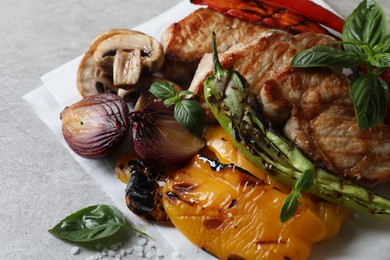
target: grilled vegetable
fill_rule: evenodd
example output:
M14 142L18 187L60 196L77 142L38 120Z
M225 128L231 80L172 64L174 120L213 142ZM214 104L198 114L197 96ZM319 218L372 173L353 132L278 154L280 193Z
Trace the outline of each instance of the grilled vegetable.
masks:
M125 193L127 207L135 214L146 218L152 220L166 221L168 219L161 202L161 189L158 182L165 176L164 171L142 160L132 160L127 163L127 166L130 172L130 178Z
M60 116L62 123L62 132L65 140L73 151L80 156L91 159L100 159L109 156L124 140L128 134L129 124L129 110L127 105L123 99L115 94L107 93L102 93L86 97L70 106L66 107L61 113Z
M150 103L140 111L133 111L130 115L130 125L133 147L139 157L153 163L164 166L176 164L190 159L202 149L204 145L204 140L193 135L175 120L173 109L165 107L162 101L158 100ZM175 141L171 141L173 137Z
M216 152L217 160L211 159L200 155L195 157L192 162L182 169L176 171L166 183L163 190L163 205L173 224L192 242L220 259L304 259L308 257L312 244L335 235L339 230L347 211L333 204L319 200L311 196L304 196L300 200L297 214L289 221L285 223L278 222L278 214L284 201L290 189L280 184L274 183L270 185L266 174L252 164L236 149L227 134L219 126L209 128L205 136L208 149Z
M282 28L294 34L305 32L311 32L324 34L328 34L330 33L316 22L319 17L316 12L326 12L323 10L327 10L313 3L308 4L309 1L302 0L299 2L305 2L305 4L298 9L296 2L298 1L284 1L284 5L282 9L276 2L269 0L265 1L255 0L248 1L238 0L192 0L192 4L206 5L210 8L221 13L233 16L253 22L257 24L264 25L274 28ZM338 16L332 15L328 10L329 20L325 19L320 21L321 22L327 21L324 25L328 25L337 30L341 31L343 22ZM312 15L308 18L315 18L317 19L311 20L303 16L309 13ZM304 11L302 10L311 11L302 13L296 11ZM317 10L310 9L314 7L315 5Z
M213 52L215 68L215 73L205 81L205 98L210 108L220 124L232 139L236 146L252 163L272 176L277 180L292 187L303 174L308 171L313 174L313 185L306 191L331 202L339 204L354 210L390 218L390 201L350 182L341 179L323 169L318 167L307 158L293 143L271 128L267 121L261 115L260 108L255 97L249 88L244 78L233 70L226 70L221 67L216 51L214 38Z

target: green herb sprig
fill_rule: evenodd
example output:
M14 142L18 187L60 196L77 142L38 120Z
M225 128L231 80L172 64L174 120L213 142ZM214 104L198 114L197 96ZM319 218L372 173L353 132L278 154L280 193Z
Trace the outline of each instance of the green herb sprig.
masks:
M138 230L127 223L122 213L115 207L107 205L94 205L82 209L66 217L62 220L54 227L48 231L53 235L59 238L75 242L89 242L108 237L115 234L117 232L122 228L128 228L143 235L148 237L148 235L143 232Z
M390 68L390 34L387 33L386 20L383 10L375 0L363 0L361 4L357 7L347 19L344 26L342 35L343 41L337 43L344 46L343 50L328 46L318 46L299 53L293 58L291 65L294 67L311 67L326 66L344 68L352 68L356 72L363 67L367 73L355 73L350 83L350 92L354 106L358 125L360 129L363 129L376 126L382 122L386 114L387 100L389 88L386 82L378 75Z
M193 92L186 90L177 92L172 83L168 82L156 82L151 85L149 90L153 95L162 100L166 107L170 107L174 106L174 116L177 122L195 136L200 137L202 136L204 126L203 115L202 109L200 105L196 100L192 98Z
M301 195L301 192L304 192L308 190L312 187L314 179L314 174L313 170L306 170L298 179L295 183L290 193L287 197L282 206L280 217L281 222L284 223L288 220L294 215L297 210L299 202L298 203L298 199Z

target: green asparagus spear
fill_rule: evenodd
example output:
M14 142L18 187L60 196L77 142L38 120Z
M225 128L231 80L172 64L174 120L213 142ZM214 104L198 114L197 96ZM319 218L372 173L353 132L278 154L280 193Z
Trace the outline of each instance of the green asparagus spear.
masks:
M357 211L390 218L390 201L348 181L342 179L323 169L318 167L308 158L289 140L279 133L271 129L268 122L262 117L260 107L246 80L238 72L231 69L226 70L221 66L216 49L215 40L215 33L213 33L213 52L214 74L207 78L204 84L204 95L209 107L220 124L238 149L254 164L280 182L292 187L296 199L301 191L307 192L326 200ZM285 221L294 214L294 201L287 201L282 209L281 220ZM290 209L288 205L293 205Z

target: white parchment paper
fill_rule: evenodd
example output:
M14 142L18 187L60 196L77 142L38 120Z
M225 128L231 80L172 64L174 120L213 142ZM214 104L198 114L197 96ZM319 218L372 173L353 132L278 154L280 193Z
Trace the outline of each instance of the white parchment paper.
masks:
M107 193L112 198L116 205L128 218L132 222L154 238L165 255L167 259L181 258L186 259L213 259L213 257L192 245L179 231L168 225L154 225L134 215L127 209L124 199L124 193L125 185L118 181L113 173L116 157L99 161L84 159L78 156L71 151L64 140L61 131L61 122L59 116L64 107L73 104L82 98L76 87L76 78L78 66L82 56L81 55L68 63L42 76L43 85L29 93L23 97L41 119L55 134L60 142L66 147L76 160ZM390 259L390 220L376 218L355 213L351 218L347 220L338 236L330 241L326 241L314 246L311 259L366 259L374 257L374 259ZM200 6L191 5L188 1L183 1L169 10L149 21L133 29L139 30L159 39L164 29L172 23L179 20ZM328 8L330 7L320 0L314 1Z

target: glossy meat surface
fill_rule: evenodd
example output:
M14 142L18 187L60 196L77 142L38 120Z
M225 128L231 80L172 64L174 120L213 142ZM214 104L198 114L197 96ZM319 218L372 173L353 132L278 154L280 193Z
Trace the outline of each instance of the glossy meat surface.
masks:
M219 35L217 43L219 51L224 51L234 44L248 40L259 33L265 31L268 27L257 25L247 21L228 16L222 14L207 8L200 8L178 22L173 24L164 31L161 41L165 52L165 63L162 70L165 77L176 82L185 82L191 80L199 62L205 53L211 52L211 47L212 31Z
M318 35L307 33L296 36L280 31L268 31L251 41L235 45L225 52L219 55L223 68L232 67L243 75L249 83L252 90L257 97L263 109L263 113L272 124L283 129L285 134L318 164L327 168L334 173L353 181L366 184L381 182L390 179L390 127L383 124L376 128L360 131L357 126L349 90L349 83L346 77L339 72L326 68L299 69L290 67L291 58L299 51L315 45L329 45L333 40L327 36ZM210 55L206 55L202 60L190 88L201 96L203 92L203 80L212 73L213 67Z

